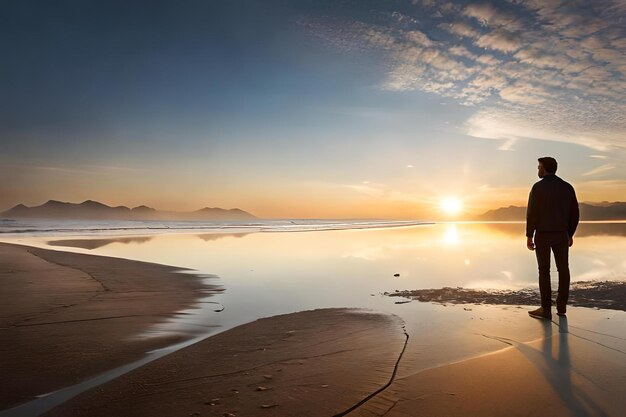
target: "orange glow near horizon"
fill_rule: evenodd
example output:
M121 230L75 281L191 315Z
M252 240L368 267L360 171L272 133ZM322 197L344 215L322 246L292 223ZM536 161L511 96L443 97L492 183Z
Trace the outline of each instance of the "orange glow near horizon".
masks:
M88 200L95 200L111 206L125 205L131 207L145 205L164 211L193 211L204 207L239 208L261 218L348 218L437 220L468 220L489 210L511 205L525 206L533 179L523 185L504 187L489 186L479 179L467 178L459 185L449 178L436 178L431 181L415 180L399 183L378 184L373 182L357 184L330 182L313 182L271 178L254 180L238 178L220 182L193 181L179 177L165 178L159 182L144 176L135 178L108 176L97 178L82 176L71 176L72 187L66 187L67 178L50 174L45 182L38 181L29 187L15 187L6 193L1 193L0 212L20 203L30 206L40 205L50 199L78 203ZM573 182L580 202L625 201L626 182L619 180ZM438 190L449 190L450 194L444 194ZM179 184L173 187L172 180Z

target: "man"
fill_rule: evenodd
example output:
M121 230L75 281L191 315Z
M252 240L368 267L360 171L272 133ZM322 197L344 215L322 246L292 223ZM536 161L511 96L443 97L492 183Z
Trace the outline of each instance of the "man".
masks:
M550 276L550 250L554 253L559 278L558 293L556 302L558 315L563 317L566 313L566 307L568 298L570 279L568 260L568 252L573 243L573 237L579 221L579 211L578 204L574 189L571 185L555 175L557 170L557 161L551 157L543 157L538 159L538 175L541 180L534 184L529 195L526 226L527 246L529 250L535 251L539 270L539 285L541 297L541 307L528 313L531 317L543 319L552 319L551 306L552 302Z

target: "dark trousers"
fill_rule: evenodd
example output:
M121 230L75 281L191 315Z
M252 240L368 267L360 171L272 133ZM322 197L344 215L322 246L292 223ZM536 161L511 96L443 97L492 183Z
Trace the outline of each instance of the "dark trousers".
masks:
M568 298L570 281L570 275L568 262L569 238L566 232L536 232L534 240L539 273L539 285L541 296L541 305L545 308L550 308L551 304L550 259L550 250L554 253L555 262L558 272L559 283L558 287L557 306L566 306Z

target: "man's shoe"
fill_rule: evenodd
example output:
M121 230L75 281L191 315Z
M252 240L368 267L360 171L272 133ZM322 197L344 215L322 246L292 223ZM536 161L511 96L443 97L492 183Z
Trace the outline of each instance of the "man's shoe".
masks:
M566 305L561 306L557 305L557 315L560 316L565 316L566 314Z
M542 307L538 308L538 309L531 311L528 312L529 316L539 319L546 319L551 320L552 316L550 309L545 309Z

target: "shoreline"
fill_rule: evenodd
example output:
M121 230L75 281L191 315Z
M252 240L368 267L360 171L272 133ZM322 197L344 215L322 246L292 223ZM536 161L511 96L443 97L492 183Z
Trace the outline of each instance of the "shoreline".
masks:
M282 233L324 231L359 230L415 227L425 225L432 225L438 223L433 221L411 220L320 220L320 223L293 223L295 220L267 220L271 223L261 224L207 224L207 222L195 222L201 225L196 227L171 227L165 223L159 226L125 227L121 226L115 227L91 228L87 227L59 228L32 228L9 230L0 230L0 239L8 239L0 242L11 243L11 239L36 237L41 238L63 238L63 235L74 238L112 237L154 236L168 232L175 234L181 234L246 233ZM50 221L55 219L40 218L31 220L42 222ZM272 225L271 221L281 223ZM88 220L79 220L79 222L88 222ZM16 222L20 219L12 219ZM289 225L283 224L289 221ZM92 232L101 232L96 234Z
M405 417L411 415L465 415L469 417L496 417L505 414L571 416L619 416L626 405L623 378L626 373L623 352L568 331L567 318L537 322L543 328L541 337L525 342L488 334L482 335L500 342L500 347L489 353L412 372L395 372L408 370L402 355L410 336L404 333L404 323L395 315L340 308L311 310L259 319L208 338L134 370L97 388L83 393L48 412L45 416L100 416L123 415L131 409L134 416L223 416L270 415L274 417L289 416L368 416Z
M524 316L525 322L544 330L542 338L517 342L506 337L520 338L520 334L502 331L501 324L481 326L479 337L494 344L492 352L419 370L429 349L449 349L450 339L429 338L429 332L407 335L404 321L394 314L344 308L317 309L262 318L221 332L192 339L181 336L147 339L130 338L181 310L194 304L193 295L208 296L201 277L173 267L130 260L0 243L0 343L0 366L11 371L0 377L1 391L24 399L0 406L0 415L39 415L12 408L34 396L77 384L86 387L42 409L49 415L117 415L158 416L181 415L205 416L270 415L274 416L329 415L368 415L405 416L418 409L428 409L432 415L457 414L466 409L468 417L498 415L493 405L504 411L508 401L526 414L539 413L535 395L553 404L554 415L618 415L626 397L621 381L626 373L626 365L622 360L626 350L623 339L599 333L569 334L563 323L537 322ZM145 361L147 351L174 344L178 347ZM515 369L505 380L519 391L499 383L502 369ZM103 373L114 373L113 378L89 384ZM123 310L124 314L110 315L111 309ZM134 364L138 366L115 373L120 368ZM579 402L578 397L591 398L592 402ZM132 309L143 309L143 314L133 314ZM155 287L145 292L146 282ZM551 357L558 350L558 360Z
M134 370L93 390L87 391L48 412L45 416L100 416L123 415L131 409L134 416L204 415L221 416L253 415L292 416L342 415L390 384L407 342L402 320L397 316L348 308L329 308L303 311L259 319L233 328L205 339Z
M150 351L168 346L193 337L182 333L142 337L153 326L167 322L179 311L192 307L199 299L219 291L219 287L207 285L200 276L190 274L187 269L115 258L50 250L14 244L0 243L0 366L3 370L0 380L0 409L12 408L37 396L70 386L101 373L140 359Z

